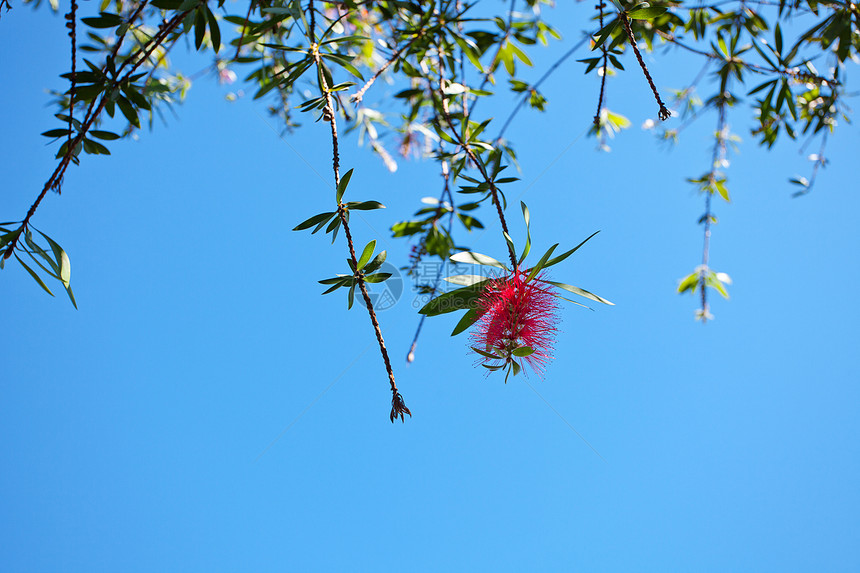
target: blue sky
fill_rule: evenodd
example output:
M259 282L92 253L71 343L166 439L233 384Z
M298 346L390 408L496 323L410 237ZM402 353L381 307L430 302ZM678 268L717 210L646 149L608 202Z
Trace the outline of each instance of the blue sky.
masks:
M528 202L536 251L557 242L568 249L599 228L600 234L553 272L553 278L597 292L617 304L591 312L569 305L563 309L555 360L544 379L484 377L462 337L450 338L457 315L428 319L412 366L404 361L417 321L410 281L397 305L379 314L400 388L415 417L391 426L388 384L367 316L360 307L347 312L342 293L321 297L317 280L342 271L347 247L291 228L332 205L328 132L312 122L282 142L263 108L246 98L230 104L212 78L197 81L178 117L133 141L114 143L111 158L88 156L66 176L63 195L48 197L33 221L70 253L78 311L64 297L50 298L15 264L0 273L6 330L0 403L0 568L4 571L373 571L395 567L406 570L856 571L860 563L860 444L858 354L857 258L856 127L839 129L826 149L830 164L809 196L791 200L787 177L810 171L796 144L779 144L770 154L756 147L743 112L730 118L745 143L728 171L733 204L717 203L711 265L733 277L730 302L713 298L714 321L703 326L692 319L696 300L675 294L676 280L692 271L701 257L701 200L684 180L708 169L713 117L685 133L678 148L668 152L638 127L657 110L628 53L625 74L608 82L608 105L634 122L606 155L582 134L594 112L597 82L571 61L545 84L548 113L523 112L508 133L520 153L523 180L511 186L508 199ZM0 21L0 67L3 71L0 220L21 219L55 164L40 132L55 127L44 88L56 87L69 57L62 19L18 5ZM353 218L357 243L376 239L396 265L406 264L408 243L390 238L387 229L442 189L433 165L403 161L394 175L349 136L342 145L342 165L356 168L346 199L379 199L389 208ZM651 57L651 70L660 88L679 87L699 70L684 59ZM505 245L489 211L481 211L488 232L457 236L460 243L503 259ZM578 37L571 23L562 42L536 54L533 80ZM512 105L504 96L483 111L503 118ZM512 207L511 231L521 244L525 227ZM563 8L556 21L571 21L581 8ZM187 72L208 63L188 56Z

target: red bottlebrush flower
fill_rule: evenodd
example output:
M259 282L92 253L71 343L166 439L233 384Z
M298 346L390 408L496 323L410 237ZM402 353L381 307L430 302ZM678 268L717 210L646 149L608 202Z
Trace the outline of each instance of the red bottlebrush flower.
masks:
M491 370L501 369L510 365L516 375L524 362L541 377L547 364L552 358L553 346L559 320L558 305L549 285L534 278L526 283L526 275L517 272L508 276L490 280L477 302L478 317L470 337L472 347L482 356L480 363Z

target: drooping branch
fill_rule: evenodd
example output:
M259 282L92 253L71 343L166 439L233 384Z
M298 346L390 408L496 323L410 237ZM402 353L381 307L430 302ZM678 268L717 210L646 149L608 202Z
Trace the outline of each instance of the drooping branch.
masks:
M339 202L337 210L347 241L352 267L355 271L355 278L360 290L371 320L389 380L392 397L392 405L390 416L392 423L398 417L405 422L405 415L412 416L396 386L395 377L383 336L364 278L358 266L358 258L355 251L354 243L348 221L346 207ZM323 115L330 125L333 156L333 168L335 188L339 187L340 183L339 164L339 150L337 125L333 99L326 77L318 46L315 41L315 21L313 0L309 0L311 49L325 99L325 105Z
M593 121L595 125L599 125L601 112L604 99L605 84L607 75L608 53L608 49L605 42L601 44L602 58L600 89L597 108ZM596 7L599 11L599 23L601 31L604 27L604 13L605 3L601 0Z
M107 104L114 89L132 76L139 66L143 64L156 48L163 43L169 34L175 30L192 10L189 10L176 15L168 21L164 22L155 35L128 58L117 68L115 79L104 91L101 97L93 99L88 108L82 121L77 135L71 141L67 142L65 151L54 171L44 185L42 190L28 211L21 224L21 229L26 229L31 219L49 190L53 189L59 191L65 172L76 155L76 150ZM128 21L132 22L139 16L148 1L144 0L132 14ZM108 58L114 59L120 48L125 36L121 36L117 42ZM10 243L6 254L11 256L22 233Z
M74 113L76 85L76 22L77 0L71 0L70 12L65 15L67 21L66 26L69 30L69 35L71 42L71 55L69 113L69 122L68 120L69 131L67 141L69 146L71 146L73 128L74 126Z
M671 114L661 98L637 45L636 39L628 18L624 12L620 12L619 16L634 52L637 60L647 80L657 102L659 106L658 117L662 122L669 118Z

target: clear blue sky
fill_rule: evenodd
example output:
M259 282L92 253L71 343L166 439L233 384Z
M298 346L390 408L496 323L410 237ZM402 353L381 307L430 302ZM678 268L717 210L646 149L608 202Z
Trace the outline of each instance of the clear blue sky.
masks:
M522 158L522 180L508 194L530 204L535 249L574 245L597 229L603 231L552 276L597 292L617 304L591 311L565 306L556 355L545 380L514 378L507 385L475 368L464 337L448 337L458 317L450 315L427 321L414 365L404 361L417 320L411 282L396 306L379 314L401 389L414 418L391 426L388 385L366 312L347 308L341 293L321 297L317 280L343 270L346 245L289 229L332 204L328 133L315 123L281 141L262 107L244 98L230 105L212 78L198 80L176 118L133 141L113 143L111 158L88 156L66 176L63 196L48 196L33 223L59 241L71 256L78 311L63 297L49 298L15 264L0 273L4 329L0 399L0 559L1 571L527 571L857 571L860 566L860 454L858 335L857 129L838 130L827 149L831 162L808 197L792 200L787 178L811 167L793 144L780 145L770 154L754 147L746 114L731 116L745 143L728 171L734 202L715 206L721 222L713 231L712 266L733 276L730 301L714 299L712 324L694 323L695 299L674 294L677 279L693 270L700 258L702 201L683 180L707 170L714 118L687 132L675 151L662 150L639 125L657 110L628 53L628 73L609 82L608 104L635 124L603 154L582 134L594 112L597 82L571 61L546 83L547 114L523 112L509 133ZM57 88L68 58L62 18L15 4L0 20L2 220L21 219L55 164L41 132L56 127L44 88ZM441 189L433 165L403 161L394 175L352 137L342 144L342 165L356 168L347 199L379 199L390 208L353 218L358 243L377 238L395 264L405 264L409 246L386 230ZM567 8L557 16L566 40L538 54L533 80L576 39L584 8ZM699 70L682 60L656 57L651 68L660 88L679 87ZM506 246L486 209L487 233L458 236L458 242L502 258ZM502 97L483 111L504 117L511 103ZM512 233L521 243L524 227L512 208ZM191 57L184 69L192 73L208 63Z

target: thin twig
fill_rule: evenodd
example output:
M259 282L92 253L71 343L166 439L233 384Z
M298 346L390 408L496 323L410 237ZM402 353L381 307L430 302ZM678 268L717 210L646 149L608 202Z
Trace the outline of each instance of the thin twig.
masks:
M600 88L597 109L593 121L595 125L599 125L601 112L604 99L604 95L607 72L608 51L605 41L600 45L602 53L602 62ZM601 0L596 7L599 11L599 21L600 29L602 30L604 26L604 11L605 3Z
M66 16L67 21L66 26L69 30L69 35L71 42L71 67L70 88L69 111L69 131L67 140L67 144L71 146L74 119L74 112L76 85L76 20L77 0L71 0L70 12Z
M425 28L421 28L411 40L396 51L392 55L357 92L350 97L350 101L357 104L361 102L366 91L372 86L382 73L383 73L395 62L399 59L402 53L410 48L417 40L423 36L425 32Z
M443 191L440 196L436 214L432 222L434 228L441 217L444 203L446 200L450 206L449 216L447 226L447 233L450 238L452 229L452 225L455 213L454 201L449 187L450 174L447 161L442 160L442 174L444 181ZM428 315L422 314L407 355L407 362L411 363L414 359L414 355L418 340L425 320ZM432 297L437 291L441 282L444 266L444 259L438 269L429 295Z
M702 322L706 324L709 312L707 298L707 288L704 282L704 273L708 272L709 264L709 253L711 233L711 226L713 215L711 208L713 192L709 190L706 194L704 219L704 234L702 264L702 276L700 280ZM712 163L709 178L714 180L717 175L717 166L722 164L726 154L726 103L723 99L718 105L718 128L712 156Z
M246 34L247 26L249 20L256 2L256 0L250 0L248 10L246 14L245 21L242 27L239 40L237 46L236 52L232 60L237 60L240 54L240 51L243 45L245 34Z
M358 258L355 251L354 244L347 218L347 209L340 203L337 211L347 240L350 257L355 274L355 278L363 298L373 326L389 379L392 396L392 406L390 417L392 423L398 417L405 422L405 414L412 416L397 388L393 371L380 326L367 289L363 275L358 267ZM323 116L328 120L331 131L333 158L333 169L336 189L340 185L338 136L336 118L331 92L326 80L318 47L315 41L314 29L315 25L313 0L309 0L309 10L311 20L309 34L312 44L312 51L315 63L317 67L326 103Z
M543 82L549 78L561 65L590 39L591 35L586 35L555 62L550 67L531 88L537 90ZM530 94L526 93L521 99L505 121L496 140L500 140L514 118L529 99Z
M638 48L636 39L628 18L624 12L620 12L620 18L624 27L631 45L634 51L637 60L651 88L655 98L659 106L658 117L662 122L670 117L671 113L663 102L641 54Z
M159 31L147 45L142 47L133 54L118 67L115 81L104 92L101 98L92 101L84 117L78 134L67 147L66 151L52 174L49 178L35 201L31 206L21 224L21 229L26 229L32 217L49 190L58 188L65 172L74 156L74 151L81 143L87 133L106 105L115 86L127 80L149 56L155 48L163 42L167 35L180 25L183 20L191 10L173 16L170 21L165 23ZM121 36L108 58L114 58L117 54L123 38ZM140 13L147 1L143 1L128 21L132 22ZM6 253L12 255L20 234L10 244ZM135 61L125 75L119 76L126 64Z

